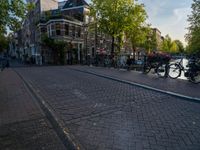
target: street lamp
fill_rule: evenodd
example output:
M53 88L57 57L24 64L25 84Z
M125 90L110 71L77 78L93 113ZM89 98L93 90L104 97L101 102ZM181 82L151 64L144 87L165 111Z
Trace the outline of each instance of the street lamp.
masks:
M151 36L149 36L147 37L148 47L148 53L150 53L150 48Z
M87 42L88 34L88 28L87 24L85 25L84 25L85 39L85 59L87 64L88 62L88 42L87 44L88 40Z
M100 48L103 48L103 39L100 39Z

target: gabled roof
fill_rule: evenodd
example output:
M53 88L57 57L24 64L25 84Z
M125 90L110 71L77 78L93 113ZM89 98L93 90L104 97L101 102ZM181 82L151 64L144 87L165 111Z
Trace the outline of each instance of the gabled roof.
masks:
M63 8L61 9L66 9L75 7L84 6L84 5L89 6L87 2L84 0L68 0L65 4Z

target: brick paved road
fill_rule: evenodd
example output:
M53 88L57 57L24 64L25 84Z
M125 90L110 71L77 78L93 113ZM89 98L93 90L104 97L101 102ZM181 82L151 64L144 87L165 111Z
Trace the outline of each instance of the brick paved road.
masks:
M156 88L173 92L189 96L200 98L200 91L199 93L200 88L200 84L194 84L190 82L185 80L165 78L159 78L157 75L153 74L148 74L146 75L140 72L132 71L127 71L109 68L101 67L97 67L79 66L71 66L71 68L79 69L80 70L93 72L99 74L105 75L129 81L145 85Z
M25 87L22 81L15 72L9 69L7 69L0 73L0 150L62 150L66 149L58 137L49 121L48 121L38 105L30 94Z
M139 149L148 150L171 150L175 149L186 150L200 150L200 104L185 101L177 98L152 91L129 85L110 80L84 73L71 70L66 67L43 67L37 68L33 67L31 68L17 68L16 70L29 82L36 92L42 96L44 100L48 103L69 130L70 134L74 136L77 142L81 144L84 149L91 150L106 150L104 149L113 150L129 150L141 150Z

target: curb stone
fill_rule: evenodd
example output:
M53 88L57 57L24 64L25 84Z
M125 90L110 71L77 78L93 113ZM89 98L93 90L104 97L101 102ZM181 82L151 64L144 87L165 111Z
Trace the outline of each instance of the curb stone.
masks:
M64 122L59 119L58 118L54 112L51 108L48 103L46 103L40 95L34 90L32 85L22 77L20 73L19 73L15 70L14 70L17 74L22 80L27 88L28 88L29 92L33 95L39 104L41 108L44 112L47 118L50 122L54 128L55 130L62 142L68 150L78 150L82 149L84 150L83 146L82 146L77 142L73 139L75 139L73 135L70 134L68 129L64 126Z
M79 70L80 69L69 68L72 70L78 71L80 72L89 74L104 78L119 82L127 84L134 86L135 86L145 89L150 90L164 94L173 96L179 98L181 98L185 100L193 102L200 103L200 98L188 96L184 95L169 91L163 90L156 88L146 85L133 82L125 80L110 76L96 73L91 71Z

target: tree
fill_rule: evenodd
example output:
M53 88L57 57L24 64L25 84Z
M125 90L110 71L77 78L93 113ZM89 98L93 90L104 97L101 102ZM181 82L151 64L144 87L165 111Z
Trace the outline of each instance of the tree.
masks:
M129 15L127 16L128 20L128 24L125 30L126 35L128 39L129 39L131 43L134 56L135 58L135 54L136 48L138 46L144 45L145 41L147 41L147 36L149 35L150 29L148 25L145 22L147 18L147 16L146 12L144 8L144 5L136 4L132 3L132 5L129 5Z
M146 40L144 47L148 50L149 53L151 50L156 50L157 48L157 44L156 33L152 31L153 30L149 28L148 34Z
M200 41L199 43L200 39L200 0L193 0L193 3L191 7L192 8L192 12L190 16L189 14L188 20L189 24L188 30L188 34L186 34L186 39L188 43L187 49L189 52L190 53L196 53L200 54Z
M0 34L0 53L7 49L8 49L9 44L8 37L7 38L4 34Z
M45 47L46 46L52 50L54 64L58 64L59 63L63 65L67 62L65 62L66 60L66 49L68 46L68 44L67 43L63 41L59 41L48 37L47 35L43 35L42 38L42 43Z
M55 48L56 46L55 50L56 48L58 52L59 63L62 65L64 65L66 62L66 50L67 46L68 46L66 42L62 41L55 41Z
M28 4L25 3L24 0L1 0L0 5L0 34L5 34L7 29L9 29L11 31L15 31L21 27L21 24L25 16L28 11L29 10L33 8L33 4L30 3Z
M173 42L169 35L166 35L163 42L161 46L162 50L163 51L169 53L178 53L179 48L178 47L178 46L174 40Z
M94 17L96 21L98 27L102 32L111 36L112 38L112 47L111 54L113 57L114 53L114 47L117 47L117 51L119 52L123 44L123 39L125 28L128 26L129 22L129 9L133 2L132 0L114 0L116 1L110 0L92 0L91 11L91 13Z
M179 52L179 48L175 41L172 41L170 49L170 53L171 53L175 54Z
M176 40L174 41L178 47L178 52L180 53L184 53L185 50L183 44L180 40Z
M172 45L172 41L169 35L166 35L162 44L162 50L166 52L170 52L170 50Z

